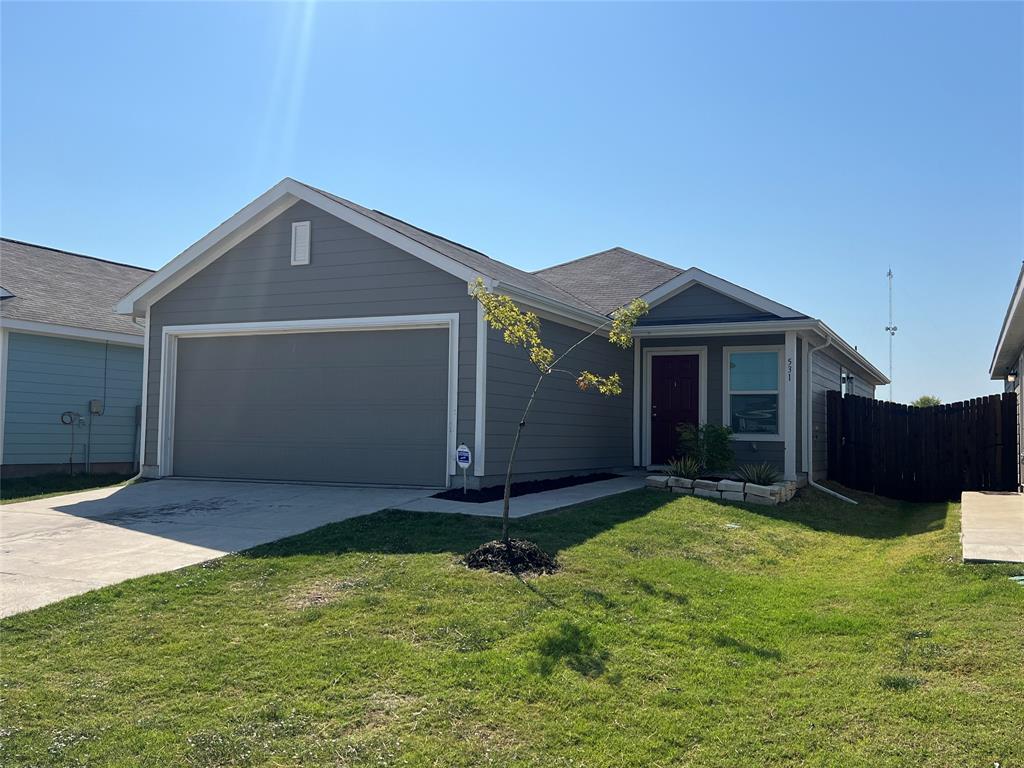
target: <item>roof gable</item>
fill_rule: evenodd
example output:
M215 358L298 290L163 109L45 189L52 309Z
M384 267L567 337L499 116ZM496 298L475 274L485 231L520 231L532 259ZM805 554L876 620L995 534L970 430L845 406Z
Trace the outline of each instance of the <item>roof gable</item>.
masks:
M652 308L697 285L702 285L716 292L748 306L759 312L783 319L794 319L808 317L789 307L782 305L754 292L697 268L693 266L647 293L643 298Z
M592 316L597 314L589 304L540 278L490 258L479 252L380 212L360 205L287 177L173 259L154 275L125 296L117 306L117 312L140 315L145 308L203 269L230 249L300 200L307 202L366 232L467 282L482 277L492 282L512 285L570 310Z
M732 322L775 319L779 319L778 315L754 307L700 283L694 283L685 289L652 306L648 314L640 320L642 324L682 324L700 322Z

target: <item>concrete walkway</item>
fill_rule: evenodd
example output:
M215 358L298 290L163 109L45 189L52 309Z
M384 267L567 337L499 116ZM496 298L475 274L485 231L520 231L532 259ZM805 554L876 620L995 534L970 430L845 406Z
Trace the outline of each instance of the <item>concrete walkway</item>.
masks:
M644 476L637 475L621 477L511 498L510 518L518 518L573 505L644 487ZM496 517L502 516L503 500L480 503L469 503L429 497L424 497L400 505L400 509L410 511L451 513Z
M1001 562L1024 563L1024 495L1017 493L964 492L961 499L962 521L961 540L964 562Z
M389 508L500 517L502 501L474 504L423 497L431 490L165 479L120 487L98 489L0 506L0 616L11 615L135 577L177 569L335 522ZM511 516L518 518L643 487L643 476L620 478L518 497L512 500Z
M169 479L111 488L97 489L38 500L0 506L0 616L11 615L131 578L176 569L313 529L326 524L399 506L428 492L421 489L359 488L270 483L173 480Z

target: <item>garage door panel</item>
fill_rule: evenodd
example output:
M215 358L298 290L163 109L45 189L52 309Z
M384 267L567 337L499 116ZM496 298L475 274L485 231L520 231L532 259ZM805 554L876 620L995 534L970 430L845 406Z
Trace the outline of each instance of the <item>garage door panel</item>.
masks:
M426 406L434 409L434 413L424 412L422 405L388 407L372 409L357 405L333 408L316 406L266 409L258 415L249 409L241 409L229 404L193 405L178 413L176 423L176 442L184 435L206 434L212 437L228 435L234 440L287 441L290 434L299 436L298 441L315 440L340 443L353 442L359 443L392 442L398 436L406 442L436 444L436 435L444 433L446 426L445 403L436 401Z
M305 443L289 444L275 443L269 445L245 441L212 443L204 441L198 447L205 451L214 451L217 455L217 472L209 473L209 463L197 462L193 457L200 455L183 442L185 461L181 468L175 459L175 473L184 477L226 477L240 479L312 482L344 482L361 483L372 482L356 478L377 476L384 467L388 478L378 481L382 484L399 484L437 486L445 468L434 447L419 449L413 447L389 445L371 452L359 447Z
M383 398L392 403L429 406L438 402L439 393L444 394L447 389L447 367L404 368L399 371L385 365L378 370L336 367L326 369L274 371L270 376L267 371L241 369L226 371L182 370L180 362L176 397L203 404L229 406L240 401L279 408L296 401L296 393L301 393L301 403L340 407L339 392L344 392L345 403L362 406L378 404ZM345 386L339 389L339 380L343 380Z
M180 339L178 343L173 456L174 474L182 476L337 482L443 485L447 472L448 332L445 328L389 331L354 331Z

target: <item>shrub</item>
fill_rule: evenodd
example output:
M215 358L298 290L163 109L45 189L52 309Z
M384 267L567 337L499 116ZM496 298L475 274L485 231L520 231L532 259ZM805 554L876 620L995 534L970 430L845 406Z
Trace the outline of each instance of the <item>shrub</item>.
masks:
M740 480L760 485L770 485L778 481L779 475L778 470L772 465L766 462L761 463L741 465L736 472Z
M691 424L681 424L677 429L679 436L679 448L682 458L694 458L705 471L729 471L734 463L734 454L730 438L732 431L729 427L712 424L695 425Z
M693 457L685 457L681 459L673 459L668 462L667 469L667 474L674 477L680 477L690 479L695 479L701 474L702 468L699 462Z

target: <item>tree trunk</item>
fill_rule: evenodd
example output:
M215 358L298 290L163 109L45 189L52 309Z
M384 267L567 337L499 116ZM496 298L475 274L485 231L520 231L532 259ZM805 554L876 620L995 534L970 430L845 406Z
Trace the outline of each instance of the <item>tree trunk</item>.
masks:
M510 454L506 472L503 500L502 523L502 541L507 544L509 540L508 534L510 501L513 465L521 434L526 425L526 419L534 401L538 390L546 374L542 373L539 377L530 397L517 428Z

